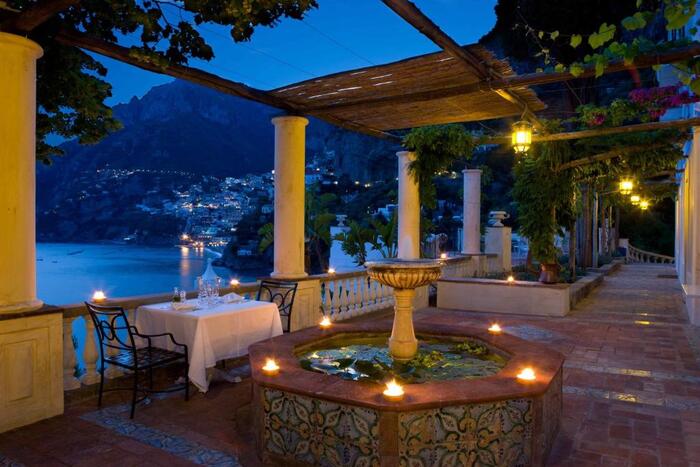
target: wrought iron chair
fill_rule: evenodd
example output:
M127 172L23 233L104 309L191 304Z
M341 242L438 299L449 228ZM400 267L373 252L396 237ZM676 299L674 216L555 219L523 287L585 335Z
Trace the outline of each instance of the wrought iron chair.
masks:
M274 303L278 306L280 317L283 322L283 332L287 333L290 332L291 322L291 317L294 300L297 289L298 283L294 282L269 280L263 280L260 284L257 296L257 301L266 301Z
M185 390L185 401L189 400L188 353L187 346L176 341L171 333L145 335L138 332L137 328L129 324L124 308L117 306L102 306L85 302L98 336L100 355L100 383L98 401L98 406L101 406L104 389L104 373L106 364L114 365L133 372L133 386L107 389L107 391L132 390L132 398L130 418L134 417L136 403L146 398L149 393L161 393ZM185 383L167 390L153 390L153 369L177 362L183 362L185 367ZM157 337L168 337L173 345L181 348L182 352L171 351L152 346L152 339ZM139 386L139 371L148 371L148 388ZM144 339L148 344L144 347L137 347L137 338ZM136 398L139 393L145 394L141 399ZM109 349L114 349L110 354Z

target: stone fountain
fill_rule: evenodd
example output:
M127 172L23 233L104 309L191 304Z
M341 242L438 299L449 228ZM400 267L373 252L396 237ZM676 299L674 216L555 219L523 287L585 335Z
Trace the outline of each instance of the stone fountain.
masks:
M389 350L391 355L395 360L406 361L414 357L418 348L418 342L415 336L413 322L413 300L416 288L424 286L440 278L442 265L441 261L430 259L417 259L411 260L395 259L366 263L369 277L382 284L393 288L395 297L394 318L391 337L389 339Z

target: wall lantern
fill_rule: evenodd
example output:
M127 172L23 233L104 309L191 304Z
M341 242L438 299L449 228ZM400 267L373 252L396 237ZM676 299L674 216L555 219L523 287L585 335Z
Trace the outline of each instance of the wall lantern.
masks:
M634 187L634 183L631 179L627 178L623 178L619 183L619 192L623 195L627 195L631 194Z
M636 206L640 204L641 200L641 199L640 195L631 195L630 197L630 201L633 206Z
M532 126L529 122L521 120L515 123L512 127L512 145L517 155L518 154L525 154L529 149L532 142Z

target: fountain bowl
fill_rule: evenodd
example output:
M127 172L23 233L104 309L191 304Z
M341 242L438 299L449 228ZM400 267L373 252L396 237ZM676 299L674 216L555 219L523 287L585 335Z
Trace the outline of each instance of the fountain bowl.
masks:
M352 338L388 333L391 325L389 319L349 324L335 323L331 329L311 328L280 336L252 345L249 350L252 379L252 419L258 455L263 462L275 465L343 466L352 465L380 466L387 465L544 465L559 428L562 406L562 355L540 344L529 342L508 334L492 335L488 331L449 321L422 320L415 325L418 335L449 339L475 339L508 356L507 363L495 374L471 380L444 380L404 385L405 395L401 401L388 400L383 395L384 385L360 381L353 381L304 369L299 358L300 353L335 339ZM262 372L266 358L273 358L280 364L280 372L274 377ZM521 382L516 376L525 367L534 367L537 376L535 381Z
M365 263L369 277L385 285L397 289L414 289L426 285L439 279L441 275L442 262L432 259L415 259L411 260L395 259L390 259L381 261L373 261Z

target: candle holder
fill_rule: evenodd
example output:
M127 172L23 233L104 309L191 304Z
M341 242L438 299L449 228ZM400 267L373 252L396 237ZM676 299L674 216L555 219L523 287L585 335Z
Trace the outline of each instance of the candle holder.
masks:
M532 382L536 380L536 375L534 371L531 367L527 367L522 369L520 373L517 374L517 379L522 382Z
M270 376L274 376L278 374L280 368L278 364L276 363L274 359L268 358L265 364L262 368L262 370L266 375Z
M322 320L319 322L319 326L323 329L328 329L331 327L332 323L329 317L325 316L324 316Z
M404 390L402 386L397 383L395 379L393 379L386 383L386 388L383 392L384 398L390 401L394 402L398 402L402 400L404 396Z

